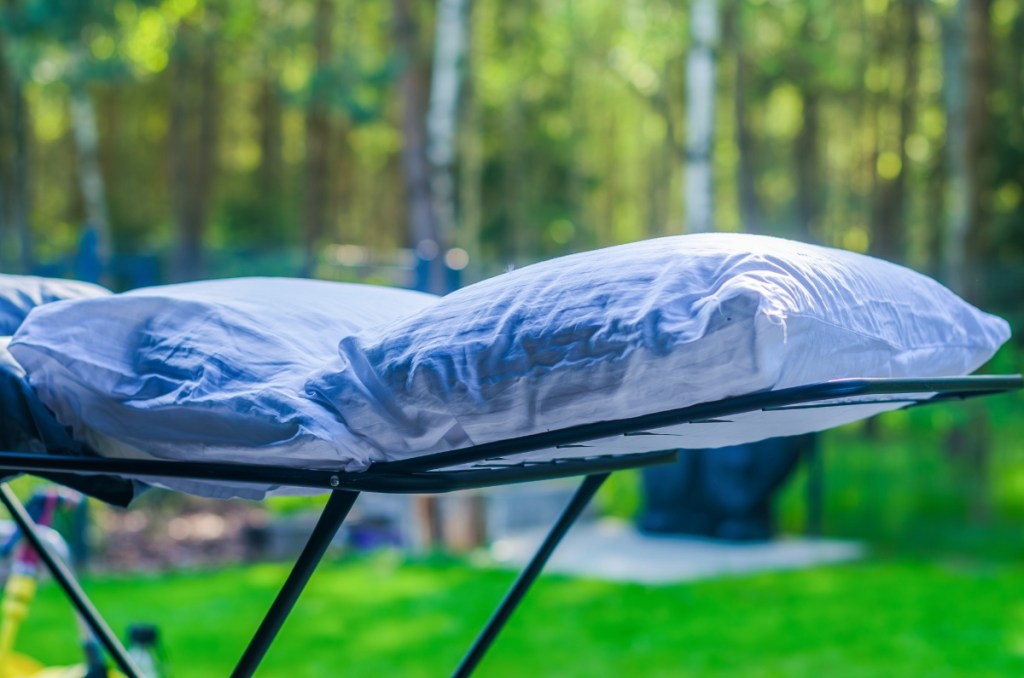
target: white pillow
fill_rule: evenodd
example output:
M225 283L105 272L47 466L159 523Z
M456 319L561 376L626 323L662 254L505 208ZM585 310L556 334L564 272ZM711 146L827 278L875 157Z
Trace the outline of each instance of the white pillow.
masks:
M107 297L50 304L34 311L15 336L9 350L26 369L31 384L56 417L101 454L112 456L152 456L169 459L239 461L304 466L365 467L366 460L354 460L346 444L348 432L332 413L305 397L303 386L310 373L328 363L337 352L338 339L421 310L437 302L437 297L405 290L366 285L277 278L249 278L153 287ZM211 495L219 492L175 482L175 486Z
M625 418L745 394L848 377L919 377L965 375L988 360L1009 335L1007 322L976 309L930 278L891 263L853 253L762 236L731 234L700 234L657 239L564 257L513 271L457 291L419 313L385 329L341 340L339 360L308 383L309 393L334 410L373 457L395 459L597 421ZM816 431L814 409L774 436ZM748 441L767 435L751 428L739 436Z
M11 336L17 330L31 310L38 306L61 300L94 297L109 295L109 291L97 285L77 281L18 275L0 274L0 336Z

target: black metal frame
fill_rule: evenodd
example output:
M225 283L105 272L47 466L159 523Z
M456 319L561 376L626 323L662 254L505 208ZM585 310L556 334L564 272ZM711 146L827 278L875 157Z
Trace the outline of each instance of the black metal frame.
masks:
M40 537L36 525L24 507L11 490L5 483L0 483L0 499L21 531L24 537L36 552L47 569L75 607L80 616L113 659L123 673L133 678L139 675L139 671L119 640L100 615L78 583L72 572L47 542Z
M255 671L316 568L344 520L358 497L358 493L341 490L332 493L317 523L295 565L231 675L235 678L252 675Z
M579 489L453 674L460 678L470 675L541 571L555 548L611 471L672 461L675 451L526 462L515 458L529 452L574 445L619 435L637 435L662 427L712 420L748 412L851 404L851 399L868 398L870 403L887 402L906 406L993 394L1024 388L1024 377L1016 375L920 379L847 379L747 395L625 419L598 422L408 459L378 463L358 474L331 469L298 469L266 465L58 456L0 452L0 471L31 473L69 473L91 475L120 475L135 478L170 478L322 489L332 494L301 555L232 674L233 678L253 675L360 492L407 493L433 493L570 476L585 476ZM38 537L34 525L9 489L0 485L0 497L69 598L128 678L141 678L121 646L58 557Z

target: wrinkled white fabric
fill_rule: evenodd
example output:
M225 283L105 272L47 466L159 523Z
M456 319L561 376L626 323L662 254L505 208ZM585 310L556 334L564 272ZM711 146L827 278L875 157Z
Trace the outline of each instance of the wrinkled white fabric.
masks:
M699 234L664 238L563 257L504 274L460 290L415 315L384 328L342 339L338 358L306 385L311 396L333 409L372 459L399 459L590 422L619 419L745 394L848 377L917 377L967 375L988 360L1010 334L1006 321L979 311L930 278L894 264L858 254L768 237L736 234ZM789 418L773 435L790 435L816 430L820 412L809 410ZM732 427L720 445L763 439L761 427ZM714 436L700 435L700 446L716 446Z
M337 352L338 341L347 335L418 312L438 301L433 295L377 286L277 278L249 278L153 287L118 295L50 304L34 311L15 336L9 350L26 369L32 387L60 421L99 452L108 456L267 463L299 467L321 466L360 470L369 462L347 443L352 436L333 414L305 396L303 386L310 373L325 366ZM205 494L219 494L214 488L199 488L185 481L167 481L168 485ZM224 488L226 494L246 494L234 488Z
M0 336L12 336L30 312L38 306L62 300L94 297L110 295L109 291L102 287L89 283L69 280L17 275L0 274Z

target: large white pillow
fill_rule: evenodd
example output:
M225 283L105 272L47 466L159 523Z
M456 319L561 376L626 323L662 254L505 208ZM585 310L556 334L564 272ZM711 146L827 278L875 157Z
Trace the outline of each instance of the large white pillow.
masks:
M339 339L422 310L437 302L437 296L378 286L277 278L249 278L153 287L107 297L50 304L35 310L17 333L9 350L26 369L31 385L60 421L102 454L113 456L152 456L169 459L239 461L305 466L365 467L368 460L355 458L346 442L350 435L333 414L305 396L304 381L336 355ZM208 488L195 490L207 494L218 494Z
M109 291L97 285L78 281L6 274L0 274L0 336L12 336L26 317L35 307L61 300L96 297L110 295Z
M916 377L965 375L985 363L1009 336L1008 323L972 307L935 281L903 267L858 254L762 236L731 234L700 234L650 240L556 259L513 271L457 291L419 313L386 328L342 339L338 359L308 384L310 394L335 411L370 456L395 459L595 421L625 418L739 395L847 377ZM814 409L779 431L746 430L739 436L748 440L816 430ZM714 446L714 440L701 439L701 446Z

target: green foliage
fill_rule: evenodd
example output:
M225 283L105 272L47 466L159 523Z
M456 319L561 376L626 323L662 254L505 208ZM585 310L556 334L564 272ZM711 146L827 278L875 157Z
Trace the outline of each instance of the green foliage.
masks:
M136 252L169 247L176 237L169 216L174 178L167 171L172 55L198 50L198 41L183 39L183 25L215 37L219 47L216 188L205 240L211 246L275 248L300 245L306 144L303 115L315 91L327 92L331 119L332 194L327 242L350 242L385 249L407 244L396 83L399 73L389 4L331 0L333 50L327 66L317 69L313 41L314 1L122 0L117 3L23 0L0 10L5 59L25 80L35 123L32 218L44 259L69 252L82 217L65 112L67 81L80 77L100 83L101 151L117 251ZM571 251L680 231L688 10L665 0L508 3L480 0L473 7L467 90L458 177L467 211L455 240L484 258L472 268L476 276ZM726 25L719 54L715 160L719 229L740 230L738 170L741 152L749 162L765 231L800 236L801 190L798 177L809 96L818 102L819 209L807 236L859 250L872 247L872 205L879 185L905 170L907 259L920 269L935 270L942 206L929 199L944 179L943 26L949 12L941 6L919 2L919 82L902 83L904 18L898 3L763 2L759 0L723 0L719 5ZM995 306L1013 313L1023 284L1024 152L1019 46L1024 35L1024 16L1016 3L1000 0L991 6L991 33L996 44L990 108L992 143L986 252L993 268L986 287ZM903 98L913 95L917 114L904 141L895 125ZM740 55L744 59L743 110L734 112ZM418 9L428 46L432 15L422 2ZM750 147L738 148L739 126L749 127ZM905 142L907 166L903 168L898 146Z
M865 539L883 549L926 554L968 554L981 552L994 556L1018 558L1024 555L1024 546L1019 538L1019 525L1024 513L1024 430L1019 417L1024 397L1016 394L987 399L984 410L994 432L984 482L992 514L982 521L971 515L971 496L958 460L949 456L947 439L954 428L969 425L964 403L936 405L880 415L873 435L869 436L861 423L823 434L825 533L831 536ZM801 532L806 524L806 472L801 468L778 501L784 531ZM998 361L1007 360L1007 351Z
M893 560L686 584L646 587L544 576L522 605L479 670L489 676L693 676L947 675L970 676L1019 675L1024 669L1019 601L1014 594L1024 583L1021 567L962 561L941 563ZM434 676L448 674L512 580L512 573L474 569L459 564L403 565L390 556L324 566L314 577L262 667L267 675L313 676L334 675L342 664L347 676ZM84 583L100 608L106 611L115 630L137 621L158 622L174 675L221 676L230 670L287 572L283 565L261 565L199 574L92 578ZM24 652L55 662L73 662L79 658L72 613L52 584L44 587L17 644Z
M622 519L631 520L637 516L642 509L643 494L640 471L629 470L612 474L604 484L596 497L595 502L603 515Z

